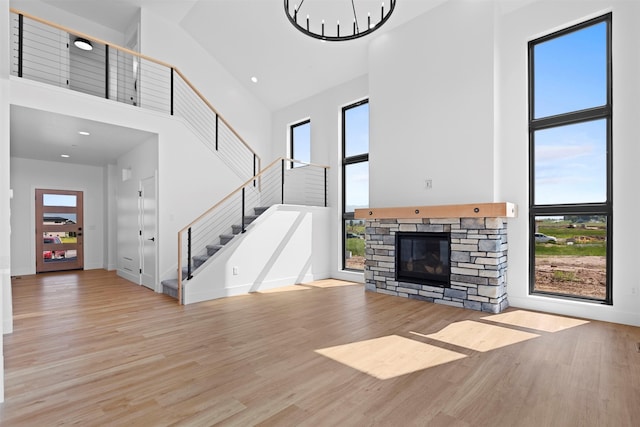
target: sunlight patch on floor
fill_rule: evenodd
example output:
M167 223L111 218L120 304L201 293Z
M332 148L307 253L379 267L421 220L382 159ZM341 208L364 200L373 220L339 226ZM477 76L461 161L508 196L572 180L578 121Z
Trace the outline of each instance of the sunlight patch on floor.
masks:
M320 280L304 284L305 286L321 288L346 287L347 286L362 286L362 283L353 282L334 279L323 279L325 280Z
M256 293L268 294L273 293L293 292L296 291L310 290L309 286L305 285L289 285L291 286L286 286L270 289L256 291Z
M539 335L531 333L498 326L490 325L469 320L465 320L448 325L437 333L426 335L415 332L410 333L420 336L466 348L481 352L485 352L521 342L538 337Z
M588 321L584 320L549 314L525 311L526 310L517 310L489 316L482 319L503 324L548 332L556 332L564 330L589 323Z
M447 363L464 358L466 355L438 347L395 335L390 335L378 338L316 350L317 353L362 372L382 380L388 379Z

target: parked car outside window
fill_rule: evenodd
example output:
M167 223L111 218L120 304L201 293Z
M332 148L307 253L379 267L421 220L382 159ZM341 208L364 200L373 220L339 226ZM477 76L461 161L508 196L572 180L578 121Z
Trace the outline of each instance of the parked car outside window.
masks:
M548 236L544 234L540 233L535 233L535 241L538 243L557 243L557 238L553 236Z

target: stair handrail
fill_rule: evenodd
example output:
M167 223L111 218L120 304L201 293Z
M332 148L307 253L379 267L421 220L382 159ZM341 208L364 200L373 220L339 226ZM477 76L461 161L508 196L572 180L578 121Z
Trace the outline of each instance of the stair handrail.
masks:
M324 206L327 207L327 172L330 168L330 166L299 161L281 156L277 158L258 173L243 183L230 193L178 231L178 254L177 279L178 283L177 290L178 303L182 305L183 275L182 257L183 253L183 235L186 231L190 235L191 228L203 219L232 198L245 190L248 186L257 186L260 190L262 178L268 173L277 165L281 165L282 169L283 179L284 181L284 171L285 165L291 165L296 164L302 166L321 168L324 169Z
M178 68L168 63L121 46L108 42L104 40L50 21L12 7L10 7L10 12L30 19L53 28L75 35L93 42L105 45L120 51L154 63L170 69L179 75L189 87L205 104L229 129L233 134L254 156L258 163L257 170L261 170L261 158L252 148L216 109L209 101L191 82Z

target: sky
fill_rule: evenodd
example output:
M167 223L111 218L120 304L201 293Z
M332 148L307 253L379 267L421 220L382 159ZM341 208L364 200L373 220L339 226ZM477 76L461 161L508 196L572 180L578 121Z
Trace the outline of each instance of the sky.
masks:
M307 163L311 163L311 155L310 151L311 137L311 122L307 122L293 127L293 148L292 159Z
M602 22L537 45L534 51L534 118L541 118L605 105L607 97L606 34L606 23ZM541 130L535 132L535 204L606 202L606 120L597 120L588 122Z
M345 111L345 156L348 157L369 152L369 104L365 103L356 107L353 107ZM346 210L351 211L355 208L363 208L369 206L369 162L347 165L346 174Z

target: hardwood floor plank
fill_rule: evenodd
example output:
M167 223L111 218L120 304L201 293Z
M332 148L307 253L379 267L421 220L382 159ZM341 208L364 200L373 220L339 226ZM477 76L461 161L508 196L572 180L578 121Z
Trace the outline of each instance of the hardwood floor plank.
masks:
M0 407L0 425L165 426L339 426L635 426L640 418L640 373L640 328L511 309L504 315L494 315L365 292L361 285L332 280L184 306L177 305L175 300L130 283L111 272L94 270L25 276L13 280L14 333L5 336L5 401ZM437 359L446 354L458 355L451 359Z

